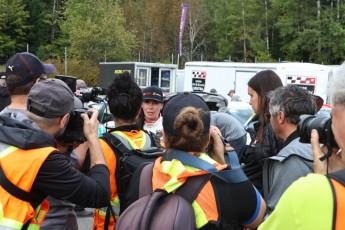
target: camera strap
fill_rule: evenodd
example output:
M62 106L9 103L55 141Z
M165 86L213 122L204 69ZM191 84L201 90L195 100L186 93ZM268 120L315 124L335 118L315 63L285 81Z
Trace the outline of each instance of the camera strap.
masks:
M242 170L238 161L237 154L234 151L232 154L236 154L230 157L230 165L231 169L227 169L220 171L213 165L197 157L186 152L173 149L168 149L164 160L171 160L175 159L179 160L182 164L186 165L203 170L207 171L215 176L228 183L237 183L249 180Z
M331 156L332 152L332 147L334 143L334 140L331 135L332 134L331 130L331 126L332 122L330 121L327 125L328 132L327 133L327 141L328 145L327 148L328 150L326 154L319 158L321 161L325 161L324 160L329 158ZM327 170L328 172L328 169Z

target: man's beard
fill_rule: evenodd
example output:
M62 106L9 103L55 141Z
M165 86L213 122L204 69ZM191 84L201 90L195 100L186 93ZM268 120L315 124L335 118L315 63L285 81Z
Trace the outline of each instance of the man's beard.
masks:
M65 130L65 126L64 128L60 129L59 130L56 134L55 132L54 139L58 140L63 134Z

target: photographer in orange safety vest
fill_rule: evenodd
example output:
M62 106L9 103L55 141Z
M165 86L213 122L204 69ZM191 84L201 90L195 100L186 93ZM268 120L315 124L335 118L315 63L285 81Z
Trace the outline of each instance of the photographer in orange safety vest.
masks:
M49 205L45 199L48 195L58 199L62 199L88 207L100 207L107 204L109 195L109 173L100 146L97 133L98 123L97 118L98 112L94 111L90 118L85 114L80 115L84 122L84 133L90 145L91 167L89 177L84 175L71 166L70 159L56 149L62 149L62 146L57 146L56 138L62 135L64 131L74 105L74 95L65 83L57 79L47 79L33 85L28 96L27 112L23 112L36 124L37 128L12 118L7 114L1 114L0 119L0 185L0 199L1 205L0 228L13 229L38 229L48 211ZM17 54L7 62L7 84L16 84L24 79L35 79L44 74L43 65L34 59L28 59L20 54Z

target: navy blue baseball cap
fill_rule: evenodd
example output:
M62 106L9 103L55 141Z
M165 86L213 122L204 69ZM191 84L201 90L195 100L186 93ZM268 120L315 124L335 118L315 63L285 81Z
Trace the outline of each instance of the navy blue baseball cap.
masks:
M203 124L203 134L208 133L210 128L210 111L205 101L198 95L188 92L180 92L168 99L163 109L163 126L164 132L174 136L178 136L179 135L178 131L174 129L175 120L180 113L183 108L187 107L193 107L202 111L202 116L201 117Z
M45 64L33 54L26 52L22 53L18 53L14 55L7 61L6 66L6 73L7 77L6 79L6 83L11 86L20 86L32 82L41 77L46 73L53 73L57 70L53 64Z

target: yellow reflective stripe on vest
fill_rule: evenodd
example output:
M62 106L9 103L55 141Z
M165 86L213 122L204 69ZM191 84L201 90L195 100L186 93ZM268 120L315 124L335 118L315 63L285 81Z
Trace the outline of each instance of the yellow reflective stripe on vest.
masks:
M119 198L117 195L116 198L114 200L110 200L110 204L114 212L116 217L119 215L120 211L120 205ZM107 208L109 207L103 207L95 210L99 211L98 212L100 216L105 216L106 214Z
M40 226L42 223L45 217L48 212L49 208L49 204L47 200L43 200L43 201L36 209L36 215L30 225L32 225L31 224Z
M96 209L96 214L97 212L99 216L105 217L106 215L106 214L108 207L103 207L99 209ZM118 207L112 206L112 208L115 214L115 218L117 218L119 215L120 209ZM111 216L113 215L111 214L110 214Z
M199 170L200 169L196 168L186 165L184 165L179 161L174 159L171 161L163 161L162 164L162 171L165 173L169 174L171 177L169 181L164 185L164 189L169 193L176 190L178 188L183 184L177 180L177 176L183 171L186 170L194 172ZM198 204L196 200L194 200L192 204L193 209L195 214L196 224L197 229L198 229L202 227L208 223L208 218L207 220L206 214L199 204ZM200 158L207 162L211 164L213 164L212 160L204 154L203 153L198 157Z
M20 222L12 219L4 218L3 213L3 207L1 203L0 204L0 229L21 229L23 225L24 224Z
M35 217L34 217L29 220L30 222L27 229L30 230L39 230L42 223L48 211L49 207L47 200L43 200L43 202L36 208L35 213L36 213ZM23 223L17 220L6 218L4 218L3 207L1 203L0 205L0 229L22 229L25 223ZM12 146L10 146L1 151L0 155L0 159L2 159L12 153L19 149L19 148Z
M0 225L0 229L14 229L18 230L22 229L23 225L23 224L17 221L10 219L5 218L1 218Z
M3 209L3 207L1 203L0 204L0 229L20 229L22 228L24 224L22 222L15 220L7 218L4 218ZM18 149L18 148L13 146L9 146L0 153L0 159L1 159L11 153Z
M162 164L162 171L167 174L171 177L169 181L164 185L164 189L169 193L176 190L176 189L182 185L177 179L177 177L182 171L187 170L193 172L198 171L199 169L187 165L183 165L179 160L174 159L171 161L163 161ZM207 154L200 154L200 158L205 161L211 164L213 164L213 162L209 160L211 158L203 156Z
M36 224L30 223L28 227L28 230L39 230L40 229L40 225Z
M202 227L208 223L208 221L206 215L203 210L200 206L196 201L193 201L192 206L195 214L196 224L197 229L201 228Z
M137 138L138 140L142 139L141 146L137 146L134 142L134 141L130 139L130 138L120 131L115 131L111 133L116 134L122 137L129 142L129 143L133 149L143 149L146 143L146 137L145 133L143 134L141 138Z
M19 148L12 146L10 146L4 150L0 153L0 159L4 157L18 149Z
M116 206L120 207L120 203L119 196L117 195L114 200L111 200L111 204L112 206Z

